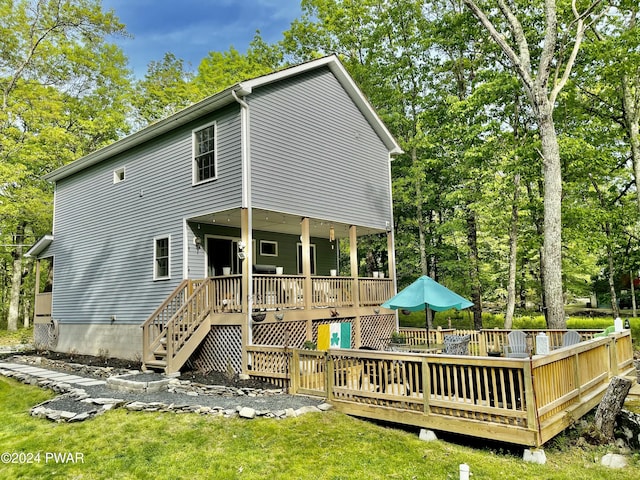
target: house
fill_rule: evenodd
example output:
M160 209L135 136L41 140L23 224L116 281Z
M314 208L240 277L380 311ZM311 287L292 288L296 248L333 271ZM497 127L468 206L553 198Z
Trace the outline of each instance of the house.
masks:
M52 261L53 279L51 293L37 287L35 340L59 351L142 359L147 366L176 372L187 360L203 368L244 371L252 367L247 345L297 346L317 339L317 325L332 322L352 323L352 346L375 346L396 327L395 312L380 310L380 304L395 292L390 158L402 151L336 56L329 56L237 84L45 176L55 184L53 233L40 239L27 253L40 261ZM368 235L387 235L386 271L376 278L359 276L358 238ZM348 260L340 263L339 239L350 246Z

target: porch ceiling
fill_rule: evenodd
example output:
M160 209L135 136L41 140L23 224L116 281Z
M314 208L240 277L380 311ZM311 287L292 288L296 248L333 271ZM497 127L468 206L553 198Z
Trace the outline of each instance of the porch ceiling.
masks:
M253 229L270 232L297 235L301 235L301 216L258 209L253 209ZM188 219L191 222L197 222L207 224L217 224L237 228L241 228L241 208L194 216ZM310 218L310 233L311 237L329 238L330 228L332 224L335 232L335 238L348 238L350 225L342 223L332 222L325 219ZM386 230L357 226L357 236L384 233Z

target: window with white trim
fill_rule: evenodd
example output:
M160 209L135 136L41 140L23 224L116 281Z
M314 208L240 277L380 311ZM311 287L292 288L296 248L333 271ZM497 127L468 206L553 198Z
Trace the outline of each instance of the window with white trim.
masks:
M170 279L170 239L169 235L164 237L158 237L154 238L154 280Z
M274 241L260 240L260 256L272 256L274 257L278 256L278 243Z
M125 167L121 167L113 171L113 182L114 184L119 183L125 180Z
M193 132L193 183L199 183L215 179L217 174L216 159L216 124L214 123Z

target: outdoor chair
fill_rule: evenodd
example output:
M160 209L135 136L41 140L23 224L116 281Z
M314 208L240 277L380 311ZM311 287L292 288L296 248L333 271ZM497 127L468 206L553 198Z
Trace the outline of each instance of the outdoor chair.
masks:
M574 330L569 330L563 335L562 346L563 347L574 345L580 342L581 340L580 334Z
M457 335L454 334L450 335L444 335L444 354L453 355L468 355L468 346L472 335Z
M513 358L528 358L529 354L527 350L527 337L526 333L520 330L512 330L507 336L507 345L504 346L504 352L506 357Z
M581 341L581 336L577 331L573 330L569 330L563 334L562 341L561 345L553 347L553 349L558 349L577 344Z
M594 339L595 338L607 337L609 334L614 332L615 330L615 326L609 326L602 332L597 333L594 335Z

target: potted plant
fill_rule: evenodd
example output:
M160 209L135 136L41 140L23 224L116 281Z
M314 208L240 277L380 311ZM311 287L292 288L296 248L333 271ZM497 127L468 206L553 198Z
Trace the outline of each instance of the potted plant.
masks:
M406 336L400 332L396 332L394 331L391 336L391 343L393 344L402 345L406 344Z
M317 346L313 341L308 340L306 341L305 341L303 345L303 349L312 350L316 350Z

